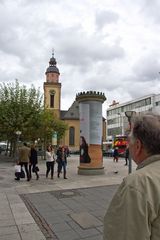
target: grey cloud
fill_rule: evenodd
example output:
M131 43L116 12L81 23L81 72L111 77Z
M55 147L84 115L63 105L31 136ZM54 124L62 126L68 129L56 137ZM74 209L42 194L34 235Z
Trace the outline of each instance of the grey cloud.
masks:
M137 76L137 78L139 78L141 82L153 81L153 80L157 79L158 75L158 73L160 70L160 62L158 60L159 58L154 57L154 54L140 58L140 60L136 62L137 63L133 66L133 70Z
M141 6L140 13L145 15L147 17L146 20L147 22L152 23L153 21L158 24L159 24L160 20L160 13L159 15L160 4L159 0L155 0L149 1L151 0L145 0ZM139 2L138 0L138 2L137 5Z
M118 44L114 43L110 46L102 42L102 39L96 35L96 34L89 37L77 26L75 28L63 29L55 34L54 30L52 30L52 34L54 42L58 44L55 45L59 46L59 50L62 55L62 61L66 63L64 64L79 65L84 66L89 64L89 66L92 62L103 61L110 61L119 58L123 58L125 54L124 49ZM74 31L74 36L73 34Z
M106 10L102 11L98 11L96 14L95 19L96 17L95 21L96 19L96 24L98 28L102 28L106 25L112 23L116 23L118 21L119 17L120 16L116 13L110 10Z

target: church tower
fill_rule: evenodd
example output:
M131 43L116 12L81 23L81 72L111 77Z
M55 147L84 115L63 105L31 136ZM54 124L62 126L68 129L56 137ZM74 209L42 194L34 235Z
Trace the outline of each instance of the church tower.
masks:
M52 110L55 115L59 118L60 118L60 114L61 94L61 83L59 83L59 77L60 73L59 70L56 65L57 63L55 58L54 57L54 52L52 52L52 57L51 57L49 62L49 66L46 70L45 75L46 73L46 82L44 82L44 104L45 108Z

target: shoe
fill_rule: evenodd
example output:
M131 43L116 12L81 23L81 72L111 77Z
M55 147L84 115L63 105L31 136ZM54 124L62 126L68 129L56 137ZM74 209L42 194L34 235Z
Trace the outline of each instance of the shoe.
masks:
M115 174L119 173L117 172L119 171L114 171Z
M64 177L64 179L69 179L66 177Z
M20 179L19 178L15 178L15 180L19 181Z
M36 179L37 181L39 178L39 174Z
M28 178L27 181L30 181L30 178Z

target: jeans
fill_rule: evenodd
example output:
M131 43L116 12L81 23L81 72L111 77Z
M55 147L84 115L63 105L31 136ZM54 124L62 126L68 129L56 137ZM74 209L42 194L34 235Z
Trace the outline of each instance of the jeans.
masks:
M54 170L54 161L50 162L46 162L46 168L47 166L46 174L46 178L47 178L50 171L51 171L51 178L53 178Z
M30 180L30 177L28 167L28 162L20 162L21 167L25 166L23 167L25 167L25 171L27 176L27 180Z

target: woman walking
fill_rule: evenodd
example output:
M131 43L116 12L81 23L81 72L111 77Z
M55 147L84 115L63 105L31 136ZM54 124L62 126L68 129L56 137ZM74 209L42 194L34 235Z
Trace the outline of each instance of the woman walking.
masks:
M30 180L32 177L32 173L30 172L34 172L36 174L36 178L38 181L39 177L38 170L39 170L37 166L38 162L37 151L34 144L31 146L30 155L29 170Z
M50 172L51 172L51 179L53 179L54 171L55 158L54 153L54 148L53 150L51 146L49 146L47 147L46 156L46 169L47 167L46 172L46 177L47 179Z
M57 155L58 169L58 173L57 177L59 178L60 177L60 173L61 173L63 167L63 175L64 179L67 179L66 174L67 158L67 154L65 150L65 147L64 146L60 148L57 150Z

